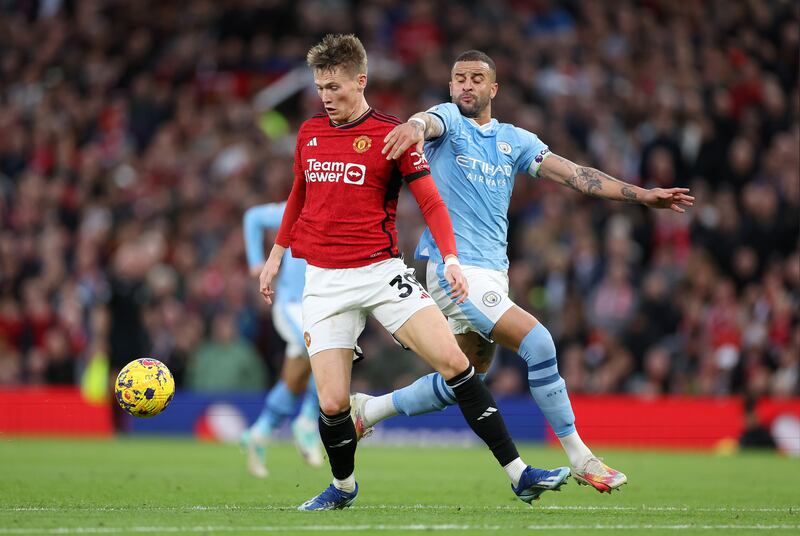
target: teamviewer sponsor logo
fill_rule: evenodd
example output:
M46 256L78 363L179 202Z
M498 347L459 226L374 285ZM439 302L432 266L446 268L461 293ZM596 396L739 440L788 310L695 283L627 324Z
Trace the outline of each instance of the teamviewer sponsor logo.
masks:
M366 166L361 164L339 162L321 161L314 159L308 159L306 167L304 171L306 182L327 182L334 183L343 182L347 184L358 185L364 184L366 173Z
M348 163L345 168L344 175L344 183L356 185L361 185L364 183L366 174L366 168L364 165L352 163Z

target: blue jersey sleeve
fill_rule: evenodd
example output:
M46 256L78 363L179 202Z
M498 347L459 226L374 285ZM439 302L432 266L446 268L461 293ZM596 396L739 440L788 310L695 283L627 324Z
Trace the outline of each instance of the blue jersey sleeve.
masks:
M452 103L443 103L432 107L426 111L438 118L442 123L444 127L444 132L440 138L444 138L452 131L456 129L460 121L461 115L456 105Z
M544 143L534 134L522 128L516 127L515 128L521 150L520 155L517 161L517 172L526 172L536 178L541 165L544 160L550 153L548 146Z
M265 229L279 229L284 211L285 203L272 203L252 207L245 212L243 222L245 245L248 264L250 267L264 265L265 259L263 240L263 233Z

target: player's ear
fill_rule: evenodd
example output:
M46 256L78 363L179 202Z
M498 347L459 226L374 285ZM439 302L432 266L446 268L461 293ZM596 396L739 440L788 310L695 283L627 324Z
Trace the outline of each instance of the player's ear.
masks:
M361 73L357 75L357 80L358 88L363 91L366 87L367 83L367 74L365 73Z
M491 84L490 94L490 98L493 99L496 95L499 89L499 83L495 82Z

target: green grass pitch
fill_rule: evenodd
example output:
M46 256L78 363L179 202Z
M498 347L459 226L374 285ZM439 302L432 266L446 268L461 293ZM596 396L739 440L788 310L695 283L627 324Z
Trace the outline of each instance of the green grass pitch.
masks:
M393 448L363 443L357 454L357 476L361 492L352 509L332 512L297 512L294 507L322 490L329 482L329 470L305 467L291 446L278 444L269 449L269 479L255 480L245 472L243 455L236 447L178 439L40 440L0 437L0 535L17 534L421 534L515 534L592 532L634 534L800 534L800 461L771 454L741 454L723 457L707 454L601 450L607 461L628 474L630 483L614 495L600 494L571 480L561 493L547 492L532 508L515 499L504 474L486 448ZM527 462L549 467L564 464L560 450L523 444L521 452Z

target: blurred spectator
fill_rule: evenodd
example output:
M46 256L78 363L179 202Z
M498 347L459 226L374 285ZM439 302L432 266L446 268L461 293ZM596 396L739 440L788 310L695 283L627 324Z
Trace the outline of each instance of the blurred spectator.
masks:
M269 314L246 271L239 221L249 205L285 200L291 187L294 132L320 105L311 85L264 114L252 105L256 93L304 62L305 51L327 32L357 32L370 54L370 103L402 118L447 98L450 61L464 49L482 48L497 61L500 90L492 106L495 117L535 131L555 152L642 186L691 186L698 201L688 215L658 213L631 205L603 202L523 176L517 179L509 213L510 287L515 300L547 324L556 338L561 369L572 393L621 391L717 395L735 393L799 395L800 339L800 7L788 0L677 2L666 0L601 2L484 0L431 2L394 0L198 1L181 5L152 1L11 2L0 4L0 383L74 382L89 360L108 352L112 372L136 357L151 356L168 362L180 387L257 388L279 367L283 349L268 321ZM356 370L360 390L386 390L425 371L405 368L405 360L379 365L397 350L392 341L368 329L361 344L376 363ZM500 351L493 384L503 392L525 391L525 369L516 355ZM399 204L402 246L409 257L424 223L405 192ZM206 325L214 325L212 341L202 339Z
M770 432L761 422L756 411L756 406L755 399L750 397L746 397L743 402L744 429L739 439L739 444L742 448L749 449L768 449L775 450L776 444Z
M186 386L194 390L208 392L234 392L263 390L267 384L267 378L261 360L252 344L238 336L233 316L227 313L219 313L213 319L211 339L200 344L188 365L186 373Z

